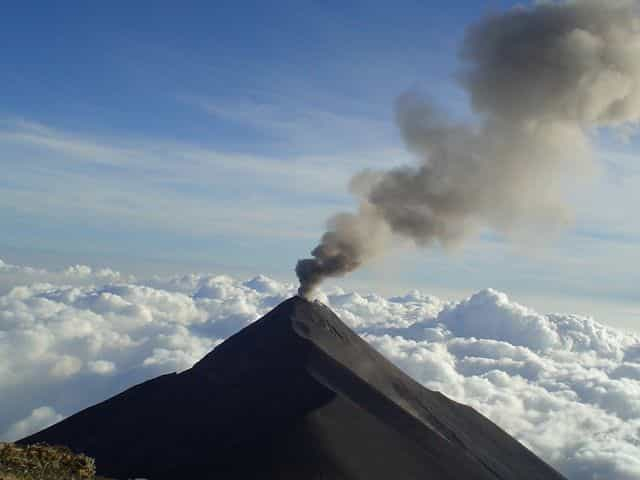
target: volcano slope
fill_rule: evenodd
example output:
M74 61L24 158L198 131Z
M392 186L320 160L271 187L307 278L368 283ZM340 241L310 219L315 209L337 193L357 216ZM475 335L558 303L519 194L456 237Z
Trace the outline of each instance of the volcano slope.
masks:
M366 343L324 305L294 296L217 347L189 370L155 378L74 415L49 428L24 439L20 443L44 442L64 445L95 458L99 474L120 479L141 477L153 480L182 478L341 479L416 479L487 480L492 479L551 480L564 478L496 425L471 408L426 389L406 375Z

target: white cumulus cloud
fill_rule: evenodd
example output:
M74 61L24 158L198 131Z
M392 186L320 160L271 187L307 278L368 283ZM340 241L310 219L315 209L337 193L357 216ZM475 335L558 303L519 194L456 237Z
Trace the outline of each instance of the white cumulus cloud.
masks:
M457 302L446 302L418 291L390 298L335 289L321 294L322 300L378 350L427 387L478 409L573 480L627 480L640 478L640 337L604 325L589 317L540 313L512 301L506 294L489 289ZM187 368L228 337L295 293L295 285L281 283L263 275L243 281L224 275L194 274L141 281L106 269L76 266L57 272L0 263L0 331L0 389L2 396L0 431L4 440L18 439L153 376Z
M41 430L50 426L65 418L50 407L46 406L42 406L34 409L32 411L27 417L16 422L10 426L3 436L9 438L21 438L35 431Z

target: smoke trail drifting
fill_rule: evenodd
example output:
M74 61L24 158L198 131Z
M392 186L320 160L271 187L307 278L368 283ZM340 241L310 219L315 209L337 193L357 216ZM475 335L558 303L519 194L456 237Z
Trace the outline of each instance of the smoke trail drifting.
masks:
M393 233L411 239L419 246L455 244L484 226L506 233L524 225L565 223L567 214L563 199L565 181L579 176L592 165L589 131L595 127L620 127L640 121L640 19L636 0L570 0L559 3L541 3L529 8L518 8L483 20L468 29L460 54L466 66L460 77L480 121L472 126L452 122L416 93L406 93L399 98L396 106L397 122L407 146L421 160L418 164L386 171L365 171L351 181L351 192L360 199L360 210L354 214L341 213L329 220L327 232L312 253L313 258L300 260L296 266L301 295L306 295L326 277L344 275L384 251Z

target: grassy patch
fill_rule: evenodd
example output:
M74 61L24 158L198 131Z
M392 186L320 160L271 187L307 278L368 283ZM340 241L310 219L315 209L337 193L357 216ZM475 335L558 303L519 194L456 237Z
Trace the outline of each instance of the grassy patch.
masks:
M69 449L65 447L56 447L39 444L24 446L7 443L0 443L0 480L97 480L95 476L95 463L93 459L84 455L75 454Z

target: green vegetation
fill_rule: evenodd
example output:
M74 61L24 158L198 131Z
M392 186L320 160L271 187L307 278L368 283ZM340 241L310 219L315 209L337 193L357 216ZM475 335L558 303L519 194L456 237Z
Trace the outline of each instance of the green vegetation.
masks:
M7 443L0 443L0 480L98 480L99 477L95 477L95 463L93 459L84 455L74 453L66 447L55 447L42 444L24 446Z

